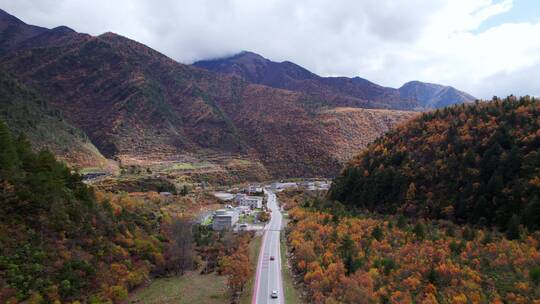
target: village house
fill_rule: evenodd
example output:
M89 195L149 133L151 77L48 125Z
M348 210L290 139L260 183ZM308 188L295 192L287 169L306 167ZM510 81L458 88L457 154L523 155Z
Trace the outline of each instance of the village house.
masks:
M235 196L235 201L237 202L239 206L247 206L253 209L258 209L262 208L263 198L259 196L249 196L245 194L237 194L236 198Z
M250 206L237 206L239 207L235 207L235 209L238 213L243 215L247 215L251 214L251 210Z
M215 212L213 220L212 228L217 231L228 230L232 230L234 226L239 220L239 214L237 210L231 209L220 209Z
M248 194L264 193L263 192L263 188L259 185L249 185L248 187L243 190Z
M297 183L293 182L289 182L283 183L276 182L271 184L271 188L275 191L281 191L285 189L292 188L296 188L298 187Z

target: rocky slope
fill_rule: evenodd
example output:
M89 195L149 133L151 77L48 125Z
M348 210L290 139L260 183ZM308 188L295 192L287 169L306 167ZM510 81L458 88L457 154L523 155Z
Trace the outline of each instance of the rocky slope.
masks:
M476 100L473 96L450 87L416 81L408 83L398 89L381 86L359 77L350 78L344 77L321 77L300 66L288 61L280 62L275 62L251 52L245 51L230 57L194 62L195 66L205 68L212 71L239 76L251 82L262 84L277 88L281 88L305 93L315 98L322 104L333 106L372 108L383 108L407 110L422 110L434 108L438 108L457 103L470 102Z

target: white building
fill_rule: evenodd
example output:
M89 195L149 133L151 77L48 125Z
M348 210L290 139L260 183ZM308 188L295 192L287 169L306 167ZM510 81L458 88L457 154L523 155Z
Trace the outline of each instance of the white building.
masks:
M249 185L245 190L248 194L261 193L263 192L263 188L259 185Z
M212 194L217 198L222 201L230 201L234 199L234 195L230 193L226 192L213 192Z
M232 230L233 226L238 222L239 218L239 214L236 210L232 209L220 209L215 212L213 220L212 228L217 231L226 230Z
M296 188L298 187L297 183L293 182L279 183L281 182L279 182L272 183L272 189L277 190L283 190L289 188Z
M321 182L317 185L320 190L329 190L330 188L330 183L326 182Z
M235 207L235 210L240 214L251 214L251 208L248 206L237 206L239 207Z
M259 196L249 196L245 194L237 194L236 198L235 196L235 201L237 202L239 206L247 206L253 209L263 208L262 207L263 198Z

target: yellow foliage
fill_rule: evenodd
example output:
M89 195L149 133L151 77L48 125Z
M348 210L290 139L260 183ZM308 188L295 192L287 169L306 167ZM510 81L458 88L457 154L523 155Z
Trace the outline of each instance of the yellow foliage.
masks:
M465 294L461 293L460 294L453 297L452 300L452 304L467 304L467 298Z

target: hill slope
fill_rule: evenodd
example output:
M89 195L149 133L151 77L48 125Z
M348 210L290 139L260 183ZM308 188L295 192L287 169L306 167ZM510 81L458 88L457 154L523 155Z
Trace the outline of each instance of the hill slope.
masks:
M540 181L538 177L540 170L540 137L539 124L540 102L527 97L519 100L511 97L505 100L495 100L491 102L456 106L423 114L409 123L389 133L372 144L352 161L335 181L329 196L350 206L388 213L399 212L415 216L448 219L460 222L492 225L511 230L521 222L530 229L540 229Z
M334 155L341 163L345 163L350 160L377 138L399 125L420 114L419 113L410 111L389 110L377 109L345 108L334 108L323 111L316 117L320 124L328 133L333 135L328 139L337 148L332 151Z
M85 302L91 296L93 302L120 302L126 297L127 289L140 285L148 278L150 272L166 262L162 256L168 240L164 238L160 242L156 237L161 237L160 222L155 215L160 210L152 210L125 197L120 199L109 196L98 199L93 190L84 184L79 175L70 173L70 169L60 162L48 151L32 152L29 143L23 140L13 140L4 122L0 122L0 303L30 302L35 303L74 302L78 300Z
M193 65L217 72L239 76L251 82L301 92L319 99L321 103L331 106L373 108L383 108L407 110L418 110L442 107L450 104L474 101L476 99L468 94L447 86L418 82L411 82L398 89L381 86L359 77L350 78L344 77L321 77L289 61L279 62L274 62L254 53L245 51L230 57L195 62Z
M59 111L49 106L47 102L39 98L37 94L16 81L10 76L0 70L0 119L4 120L10 128L20 133L24 133L36 149L49 149L71 165L83 167L97 167L104 168L108 165L107 161L90 141L84 132L65 121Z
M64 27L43 31L29 38L15 36L3 37L12 48L8 51L0 52L0 64L21 81L36 90L64 113L66 119L83 130L105 156L119 159L123 162L155 161L199 157L203 155L239 155L261 162L274 177L322 175L331 176L337 173L342 163L334 154L335 147L330 139L333 135L316 120L321 106L319 99L306 94L249 83L245 80L181 64L140 43L112 33L108 33L95 37L74 32ZM4 17L20 29L26 26L21 20Z

